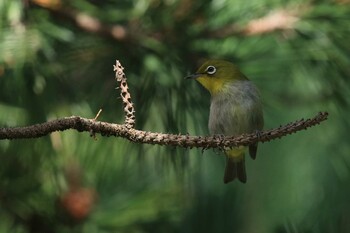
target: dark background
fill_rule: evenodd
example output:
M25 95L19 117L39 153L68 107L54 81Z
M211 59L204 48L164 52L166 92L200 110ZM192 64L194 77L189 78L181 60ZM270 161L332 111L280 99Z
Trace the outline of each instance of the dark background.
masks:
M124 115L112 67L117 58L124 66L136 111L137 128L156 132L206 135L210 96L197 82L182 79L207 58L219 58L233 61L260 89L264 103L265 129L273 128L298 119L311 117L320 111L329 111L329 120L316 127L268 143L260 144L257 160L247 159L248 182L244 185L238 182L224 185L222 181L225 159L219 152L135 144L119 138L96 136L95 140L87 133L81 133L71 130L37 139L25 140L0 141L0 232L192 232L289 233L350 232L350 147L349 142L350 90L350 2L346 0L321 1L227 0L168 0L164 1L150 0L109 1L87 0L1 0L0 5L0 127L29 125L72 115L94 118L99 109L104 109L98 120L119 123L123 123Z

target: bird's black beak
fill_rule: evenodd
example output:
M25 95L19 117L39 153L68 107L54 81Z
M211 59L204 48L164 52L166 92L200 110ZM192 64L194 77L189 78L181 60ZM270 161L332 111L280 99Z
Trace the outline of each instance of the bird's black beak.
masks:
M201 75L196 73L194 74L192 74L185 77L184 79L195 79L199 77Z

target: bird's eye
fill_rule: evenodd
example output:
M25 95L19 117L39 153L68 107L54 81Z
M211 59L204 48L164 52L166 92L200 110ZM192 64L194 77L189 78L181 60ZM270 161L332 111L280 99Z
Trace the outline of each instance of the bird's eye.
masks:
M213 66L208 66L206 70L207 74L211 75L215 73L216 72L216 68Z

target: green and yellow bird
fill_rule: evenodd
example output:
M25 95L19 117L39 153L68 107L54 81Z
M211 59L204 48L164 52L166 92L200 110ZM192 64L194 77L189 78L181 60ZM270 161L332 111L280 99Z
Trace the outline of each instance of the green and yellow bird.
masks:
M193 74L185 78L190 78L195 79L207 89L211 95L211 100L209 122L209 130L212 135L221 135L234 136L249 133L259 132L263 127L263 116L261 98L258 90L254 84L243 74L239 70L233 63L222 60L208 60ZM245 168L245 155L246 147L242 146L225 150L226 158L226 165L224 177L224 183L232 182L237 177L241 182L245 183L247 179ZM257 148L257 144L249 146L249 154L254 159L256 158Z

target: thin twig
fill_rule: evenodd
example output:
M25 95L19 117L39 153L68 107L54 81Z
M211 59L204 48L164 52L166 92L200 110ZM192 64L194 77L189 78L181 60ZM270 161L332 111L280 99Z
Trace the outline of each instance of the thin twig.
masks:
M100 109L96 115L94 119L96 121L102 112L102 109Z

